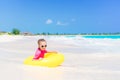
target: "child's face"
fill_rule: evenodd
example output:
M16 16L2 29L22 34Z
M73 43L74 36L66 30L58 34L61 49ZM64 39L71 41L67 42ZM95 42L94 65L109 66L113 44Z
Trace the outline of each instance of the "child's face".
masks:
M41 50L45 50L47 46L47 45L46 41L42 41L39 43L39 47Z

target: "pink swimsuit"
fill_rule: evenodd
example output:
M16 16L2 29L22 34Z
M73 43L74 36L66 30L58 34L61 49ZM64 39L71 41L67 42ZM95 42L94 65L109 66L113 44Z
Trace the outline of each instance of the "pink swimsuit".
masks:
M40 58L44 58L44 54L47 53L47 50L41 50L39 47L36 51L35 55L33 59L36 60L38 60Z

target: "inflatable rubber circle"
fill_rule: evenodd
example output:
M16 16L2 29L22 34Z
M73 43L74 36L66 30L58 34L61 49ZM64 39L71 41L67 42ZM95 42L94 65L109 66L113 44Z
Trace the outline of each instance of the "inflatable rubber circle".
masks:
M46 53L43 59L41 60L33 60L33 56L30 56L24 60L24 64L29 65L37 66L41 66L54 67L58 66L63 63L64 59L64 55L60 53Z

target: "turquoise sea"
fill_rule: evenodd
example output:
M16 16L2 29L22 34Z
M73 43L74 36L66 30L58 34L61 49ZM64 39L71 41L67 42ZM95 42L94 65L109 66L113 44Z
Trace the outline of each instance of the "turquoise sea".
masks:
M87 36L82 36L85 38L93 38L102 39L106 38L111 39L120 39L120 35L89 35Z

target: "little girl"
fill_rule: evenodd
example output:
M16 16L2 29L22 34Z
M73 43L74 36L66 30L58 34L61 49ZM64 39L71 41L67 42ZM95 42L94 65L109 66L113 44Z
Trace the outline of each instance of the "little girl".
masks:
M48 51L46 50L47 44L45 40L43 39L39 39L38 42L38 49L37 49L35 54L33 58L33 60L37 60L42 59L44 58L44 54L47 53L58 53L55 51Z

